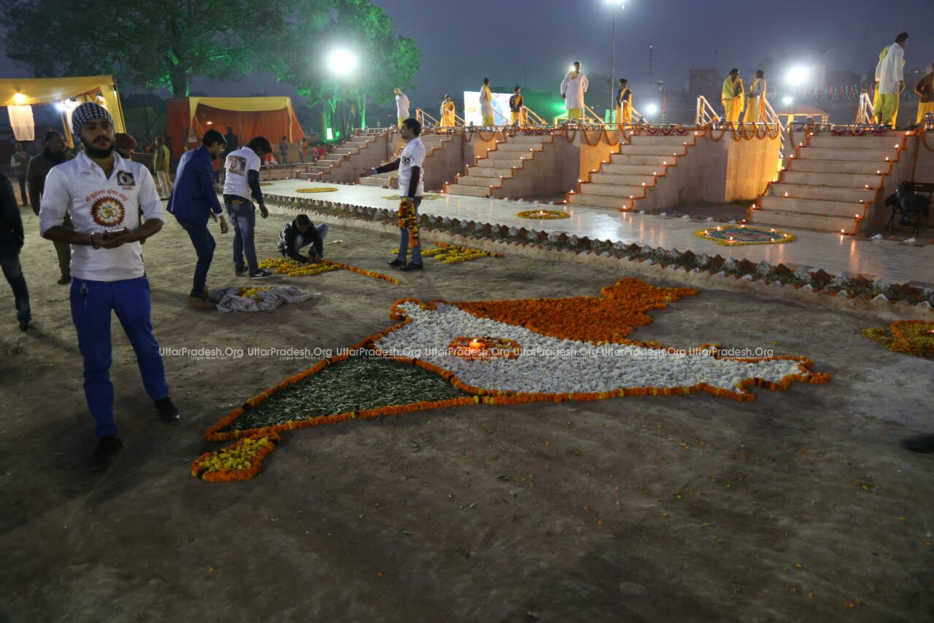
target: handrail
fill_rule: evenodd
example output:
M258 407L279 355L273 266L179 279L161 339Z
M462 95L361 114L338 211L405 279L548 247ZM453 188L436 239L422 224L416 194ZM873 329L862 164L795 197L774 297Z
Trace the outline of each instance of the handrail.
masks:
M523 106L523 110L534 122L537 125L547 126L548 124L545 119L540 116L527 106Z
M440 124L439 120L423 110L417 107L416 112L416 118L424 127L426 118L431 121L433 126L439 126Z
M855 122L858 124L873 124L875 120L874 107L871 99L868 95L867 91L863 90L860 95L857 113Z
M701 127L721 122L722 118L720 116L706 98L701 94L697 99L695 119L695 125Z
M589 106L585 104L584 106L585 112L585 121L586 119L586 114L589 113L592 118L590 121L598 125L604 125L604 120Z

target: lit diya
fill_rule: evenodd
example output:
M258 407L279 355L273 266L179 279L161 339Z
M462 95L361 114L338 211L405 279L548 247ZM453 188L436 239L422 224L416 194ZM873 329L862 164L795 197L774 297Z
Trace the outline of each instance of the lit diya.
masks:
M470 360L509 359L517 359L521 351L521 347L518 342L506 338L486 337L456 337L449 344L448 349L450 354L456 357Z

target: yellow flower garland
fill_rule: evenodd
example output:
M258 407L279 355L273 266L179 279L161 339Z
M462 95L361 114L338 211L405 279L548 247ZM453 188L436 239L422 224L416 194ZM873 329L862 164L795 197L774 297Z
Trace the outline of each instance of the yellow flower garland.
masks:
M299 188L294 192L301 193L311 193L334 192L339 190L335 187L310 187L308 188Z
M438 242L434 248L424 250L421 254L425 257L431 257L440 261L445 264L451 264L475 260L484 257L503 257L502 254L498 254L475 248ZM396 247L391 253L397 254L399 250Z
M270 287L253 287L249 288L240 288L237 292L237 296L246 298L250 298L257 301L261 301L265 298L262 293L271 289Z

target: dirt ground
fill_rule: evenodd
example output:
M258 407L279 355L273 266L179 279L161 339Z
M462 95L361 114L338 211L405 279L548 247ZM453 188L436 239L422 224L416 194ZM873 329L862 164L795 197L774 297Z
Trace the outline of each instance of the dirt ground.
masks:
M709 290L672 305L631 337L682 346L716 342L808 356L834 379L826 386L793 385L787 393L758 390L756 403L740 403L707 395L631 398L595 402L450 409L287 433L256 480L212 485L190 477L190 461L220 444L203 443L200 432L245 399L312 364L312 360L165 358L167 377L184 419L177 427L160 423L142 388L132 351L116 319L113 323L116 412L126 450L108 473L93 476L85 467L94 445L66 286L59 286L53 246L38 237L36 216L23 211L28 238L22 259L32 298L35 330L18 331L9 288L0 283L0 483L0 621L337 621L448 622L934 621L934 457L901 450L900 438L934 428L930 404L934 362L894 354L860 335L860 329L885 324L869 318ZM591 294L625 276L605 269L511 257L444 266L428 259L424 273L402 274L399 286L342 271L271 282L294 283L322 296L269 313L213 314L185 308L195 256L185 233L173 222L143 247L152 288L154 331L162 347L295 346L336 350L390 325L388 306L403 297L463 300ZM382 271L396 237L331 225L327 256ZM250 283L233 275L230 242L215 232L219 244L209 279L210 287ZM270 256L286 215L276 212L257 226L260 257Z

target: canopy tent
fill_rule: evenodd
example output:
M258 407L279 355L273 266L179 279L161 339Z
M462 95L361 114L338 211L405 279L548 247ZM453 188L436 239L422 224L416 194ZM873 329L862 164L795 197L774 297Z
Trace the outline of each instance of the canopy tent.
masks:
M11 122L19 140L20 132L28 129L34 132L31 126L31 106L38 104L61 104L61 109L66 140L71 142L70 121L71 111L82 101L96 101L108 109L113 119L116 132L125 132L124 116L120 100L113 77L109 75L53 78L0 78L0 106L9 107ZM24 117L30 120L24 122Z
M290 143L300 142L305 136L292 107L291 98L284 97L191 97L167 101L168 118L167 131L174 157L179 157L186 147L196 145L207 130L214 129L225 135L227 127L231 127L242 145L257 136L264 136L274 145L285 135Z

